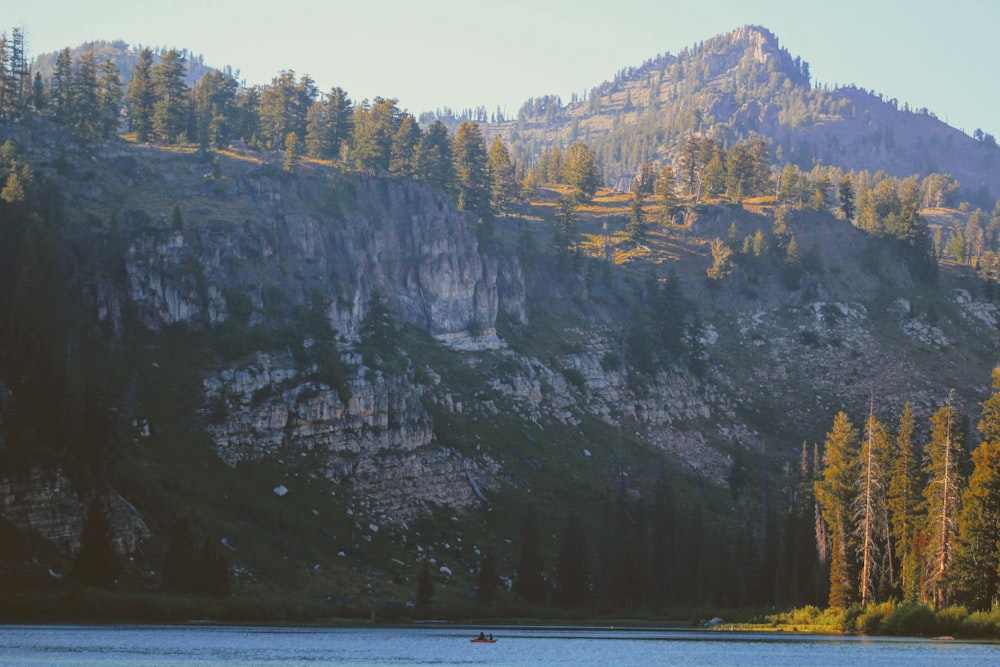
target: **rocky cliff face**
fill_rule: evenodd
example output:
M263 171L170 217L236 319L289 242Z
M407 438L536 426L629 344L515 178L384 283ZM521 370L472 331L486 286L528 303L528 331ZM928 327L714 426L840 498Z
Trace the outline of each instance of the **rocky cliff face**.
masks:
M351 491L367 513L401 523L425 513L432 506L449 507L458 511L470 509L485 499L481 489L496 489L499 471L487 459L468 459L453 449L436 446L433 420L422 404L420 389L401 376L386 375L356 364L357 371L348 383L351 397L345 402L337 391L303 377L289 358L259 354L253 364L224 370L205 380L205 397L210 404L225 404L225 418L208 426L219 458L234 467L245 461L302 462L315 473Z
M294 180L261 168L236 178L236 191L253 203L240 222L212 217L226 214L211 203L189 212L183 229L153 228L132 238L126 256L127 298L144 324L155 330L179 322L200 328L224 321L229 315L224 292L236 289L248 294L256 308L263 309L276 290L295 303L305 304L317 298L326 303L331 324L343 335L355 339L376 290L386 297L398 319L451 342L476 340L481 347L497 345L494 327L499 304L496 261L482 255L464 216L448 200L419 185L364 177L350 178L333 194L320 175ZM516 270L506 278L517 281Z
M90 498L81 495L72 481L62 468L46 469L36 466L23 475L0 476L0 516L21 529L34 532L70 555L75 553L79 546ZM150 532L137 509L121 496L109 489L103 498L107 511L115 548L120 554L135 554L140 547L142 541L150 536Z
M197 425L209 434L215 454L230 467L261 463L324 479L360 513L402 525L439 507L461 512L488 505L491 495L526 486L502 438L482 447L473 426L490 422L516 433L553 427L579 432L579 448L558 455L588 457L609 444L589 439L588 424L628 430L629 439L694 472L716 488L728 485L736 456L817 440L837 409L863 406L874 392L894 408L909 399L926 415L942 397L941 386L969 386L969 362L958 363L963 339L996 342L997 309L966 291L953 291L948 311L932 314L927 306L897 295L913 291L902 264L880 255L878 273L862 267L864 242L857 231L826 216L805 217L796 232L801 242L823 248L827 270L793 293L774 275L755 276L755 282L704 288L705 239L724 236L736 213L706 214L677 238L688 247L676 263L684 274L685 288L708 321L689 325L686 339L697 341L705 371L699 376L677 365L638 378L608 359L619 356L626 307L614 285L595 295L588 271L521 262L517 255L494 258L481 250L469 220L447 199L418 184L361 176L334 176L317 167L293 177L250 160L227 160L220 186L205 189L200 166L189 158L158 154L152 162L127 155L108 156L109 175L66 190L86 220L118 217L118 240L109 232L107 263L78 269L91 312L120 336L129 315L154 332L178 325L204 333L245 316L248 325L290 325L295 308L316 308L337 332L336 347L345 370L342 386L325 384L309 364L310 334L293 330L294 344L257 341L255 353L223 365L197 369L202 391ZM0 480L2 515L70 551L76 547L86 503L62 474L37 471L28 477ZM356 344L378 291L399 324L428 333L441 343L427 359L401 348L401 363L381 371L367 366ZM149 531L124 499L116 499L120 549L133 550ZM533 342L519 347L496 333L500 315ZM559 330L538 331L528 312L546 314ZM971 407L983 391L977 385L958 398ZM173 194L180 196L182 221L171 221ZM13 400L0 382L0 401ZM448 430L452 418L464 428Z

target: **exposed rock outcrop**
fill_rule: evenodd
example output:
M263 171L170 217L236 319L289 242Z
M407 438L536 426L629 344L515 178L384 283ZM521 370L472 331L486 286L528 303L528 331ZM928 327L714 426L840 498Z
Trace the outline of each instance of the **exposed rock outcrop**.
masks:
M498 310L497 262L481 254L466 217L447 199L420 185L358 176L344 183L345 195L328 204L326 214L318 214L316 204L333 196L318 176L293 182L263 169L241 176L240 187L256 204L249 218L238 224L207 220L189 220L182 229L150 229L133 238L126 253L127 297L145 325L157 330L178 322L197 328L219 323L229 317L225 295L230 290L244 291L258 308L265 307L265 287L277 287L295 303L306 304L318 296L327 304L330 323L344 336L356 337L376 291L381 293L400 320L448 341L475 338L481 348L499 346L494 327ZM515 285L520 278L516 264L505 266L504 282ZM507 297L504 309L523 317L524 306Z
M368 511L401 522L426 512L430 506L450 507L456 510L467 510L484 500L476 493L477 486L493 489L498 485L498 471L494 466L481 467L479 462L464 457L456 451L436 445L432 418L424 407L418 389L403 377L383 374L361 366L349 382L350 398L345 402L337 391L307 379L285 357L275 358L261 353L253 364L223 371L205 380L206 401L213 405L225 404L224 419L207 427L215 442L216 453L232 467L246 461L309 460L309 467L330 481L349 486Z
M71 479L61 468L45 469L35 465L26 474L0 477L0 515L20 529L33 532L70 555L77 551L84 526L89 498L81 496ZM124 498L111 489L103 495L116 550L122 554L134 554L141 546L142 541L150 536L150 531L137 509Z

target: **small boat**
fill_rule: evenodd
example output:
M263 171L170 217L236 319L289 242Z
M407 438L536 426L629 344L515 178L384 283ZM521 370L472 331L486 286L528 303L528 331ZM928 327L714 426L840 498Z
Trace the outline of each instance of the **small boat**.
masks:
M481 636L469 640L473 643L496 643L497 639L493 638L491 634L489 637L485 637Z

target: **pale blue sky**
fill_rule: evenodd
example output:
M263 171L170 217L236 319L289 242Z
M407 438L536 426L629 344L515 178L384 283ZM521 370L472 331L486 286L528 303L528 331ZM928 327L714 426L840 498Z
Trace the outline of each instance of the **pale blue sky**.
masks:
M676 53L691 44L750 22L772 29L786 48L810 63L814 81L836 84L853 83L933 112L970 135L976 127L1000 136L1000 90L996 71L1000 5L997 0L839 0L817 4L808 0L483 0L269 0L31 0L24 2L0 1L0 29L25 28L30 56L95 39L122 39L133 45L174 46L203 54L209 66L234 66L248 83L268 83L282 68L311 76L322 90L341 85L353 99L392 97L414 114L440 107L501 107L513 115L526 98L553 93L568 101L573 92L581 93L613 76L616 71L665 52Z

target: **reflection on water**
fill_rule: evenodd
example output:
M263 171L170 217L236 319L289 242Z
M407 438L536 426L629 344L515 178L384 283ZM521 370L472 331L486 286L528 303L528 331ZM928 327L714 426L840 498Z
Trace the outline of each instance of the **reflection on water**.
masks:
M0 665L37 666L182 666L251 665L312 666L326 664L376 665L570 665L577 666L622 664L711 665L777 667L784 665L949 665L1000 665L1000 644L891 638L826 637L780 633L735 633L712 631L665 631L637 629L463 627L291 628L191 626L0 626ZM496 634L496 644L471 643L480 630Z

